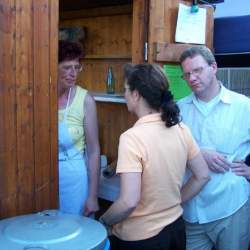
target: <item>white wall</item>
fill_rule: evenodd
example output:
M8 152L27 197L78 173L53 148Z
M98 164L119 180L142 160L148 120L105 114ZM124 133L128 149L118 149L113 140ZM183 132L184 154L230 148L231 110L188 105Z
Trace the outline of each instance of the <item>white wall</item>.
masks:
M216 4L216 10L214 14L215 19L216 18L218 17L235 16L250 15L250 0L224 0L224 2L222 3Z

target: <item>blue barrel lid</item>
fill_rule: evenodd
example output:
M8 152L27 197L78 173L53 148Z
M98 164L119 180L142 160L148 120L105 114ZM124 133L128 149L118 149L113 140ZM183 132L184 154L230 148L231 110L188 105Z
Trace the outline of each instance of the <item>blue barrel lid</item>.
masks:
M0 234L1 250L67 250L72 249L77 250L98 249L102 249L104 248L107 235L106 229L98 221L85 217L77 215L64 214L56 210L47 210L36 214L32 214L14 217L6 219L0 221Z

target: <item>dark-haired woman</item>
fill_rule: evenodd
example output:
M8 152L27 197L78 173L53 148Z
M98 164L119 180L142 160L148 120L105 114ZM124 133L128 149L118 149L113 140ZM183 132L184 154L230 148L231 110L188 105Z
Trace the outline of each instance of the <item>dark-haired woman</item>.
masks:
M117 172L121 177L120 196L99 220L111 231L111 249L125 250L151 250L158 249L165 250L169 249L174 250L185 249L185 230L182 218L182 211L181 203L186 201L196 195L207 182L209 178L208 168L197 145L191 135L189 129L179 121L179 111L168 88L168 83L164 74L158 66L148 64L128 65L125 69L125 97L129 111L135 113L138 119L134 126L121 135L119 145ZM194 173L182 188L183 178L187 166Z
M59 47L58 70L58 102L59 110L58 114L59 118L59 129L58 135L59 139L58 143L59 151L59 200L60 210L66 213L90 215L98 210L97 194L99 173L100 153L97 122L96 107L94 99L89 95L87 91L76 84L77 77L82 68L80 61L83 55L83 51L80 45L76 43L64 41L59 41Z

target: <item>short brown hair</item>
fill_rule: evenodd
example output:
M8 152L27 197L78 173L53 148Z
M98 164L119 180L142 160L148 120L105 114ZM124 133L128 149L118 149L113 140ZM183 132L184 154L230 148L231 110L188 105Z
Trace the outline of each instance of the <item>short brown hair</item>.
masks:
M83 48L79 43L68 41L61 40L59 41L58 56L58 61L59 63L66 60L71 60L80 59L84 57L84 53Z
M213 54L210 49L205 46L195 46L190 48L189 48L184 51L183 52L180 57L180 63L182 63L185 59L189 57L192 58L198 55L202 56L206 62L210 65L216 62L215 58Z

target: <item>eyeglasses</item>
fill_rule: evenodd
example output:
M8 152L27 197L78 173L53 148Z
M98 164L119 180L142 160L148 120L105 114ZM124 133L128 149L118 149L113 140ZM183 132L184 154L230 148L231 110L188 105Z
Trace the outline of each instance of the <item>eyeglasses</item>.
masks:
M65 65L61 66L61 69L65 72L70 73L68 72L75 71L77 73L81 72L82 70L82 66L81 64L77 64L75 65Z
M183 73L182 78L186 80L189 80L191 76L191 75L198 76L202 73L204 69L210 66L211 65L207 65L205 66L196 68L189 72L187 72Z

